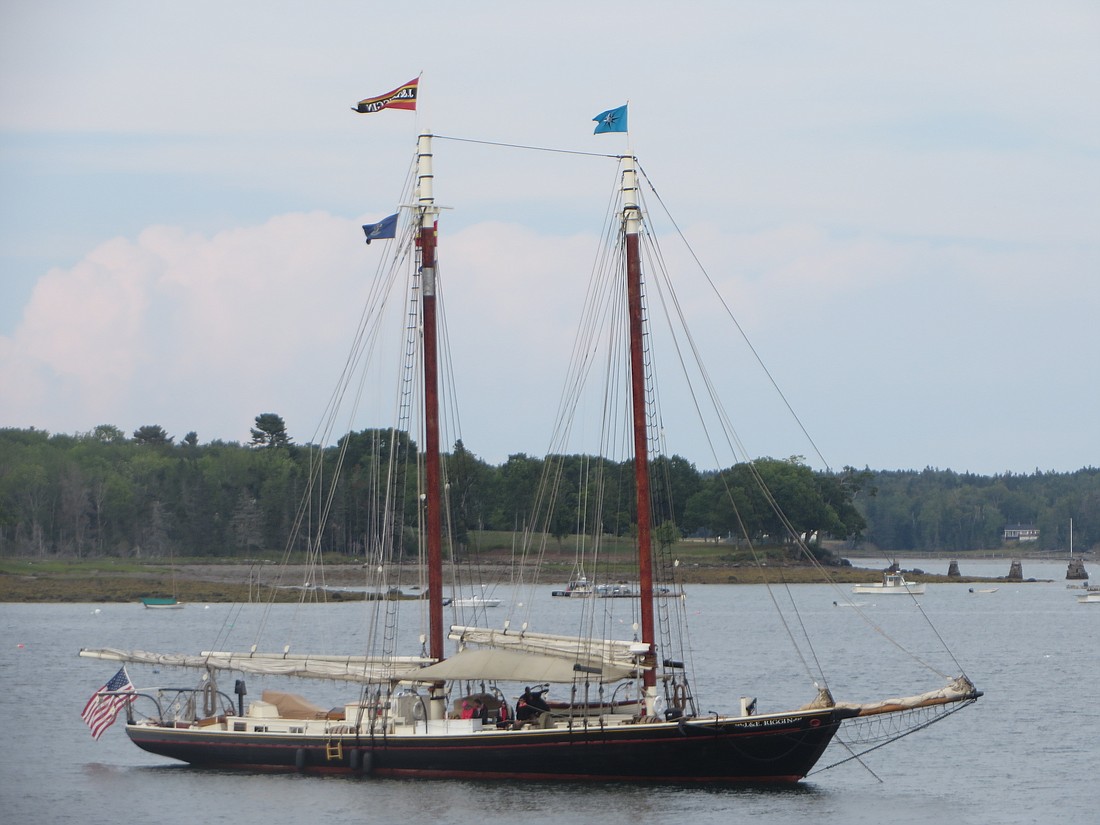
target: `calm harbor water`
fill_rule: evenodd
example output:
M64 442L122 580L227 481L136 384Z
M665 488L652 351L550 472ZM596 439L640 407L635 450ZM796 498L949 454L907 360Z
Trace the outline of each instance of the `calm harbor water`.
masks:
M259 606L191 605L181 611L148 611L135 604L0 605L2 692L0 696L0 808L6 821L19 823L200 822L244 825L287 821L304 815L315 821L484 823L558 823L582 818L595 823L634 823L688 816L697 825L745 820L762 823L1029 823L1093 821L1100 806L1100 712L1095 695L1100 676L1100 605L1080 605L1065 583L1065 562L1024 563L1024 575L1052 581L997 585L994 593L970 592L970 584L931 585L916 609L909 598L864 598L857 609L843 607L849 589L815 585L791 586L801 608L800 620L815 631L816 648L836 698L866 700L941 685L881 641L884 635L901 640L948 673L958 671L924 624L926 614L972 680L987 694L975 706L862 758L813 774L796 788L707 789L668 787L484 784L449 781L404 781L200 771L146 754L129 743L119 723L94 742L78 716L86 700L116 669L110 664L77 658L79 647L116 646L194 652L211 646L226 629L239 624L242 634L227 647L248 647ZM768 654L786 645L786 636L771 627L772 597L763 586L699 586L686 589L701 710L735 710L740 694L756 695L763 711L806 701L814 693L799 669L774 662ZM307 608L340 629L331 647L353 650L361 603ZM551 598L545 587L546 630L570 624L580 605ZM187 684L181 673L155 675L135 666L130 672L136 684ZM963 574L1005 575L1008 561L969 563ZM279 605L268 623L290 627L297 609ZM333 704L350 693L346 687L325 684L320 698ZM847 752L834 743L819 767L845 760ZM277 684L249 679L250 696ZM878 629L859 630L857 613L870 617ZM295 640L301 650L321 639ZM934 572L934 562L913 563Z

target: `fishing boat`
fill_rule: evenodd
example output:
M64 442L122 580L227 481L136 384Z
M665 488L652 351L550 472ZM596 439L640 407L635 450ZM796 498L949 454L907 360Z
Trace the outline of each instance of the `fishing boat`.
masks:
M582 576L569 581L564 589L553 590L551 595L554 597L575 598L588 598L596 595L596 587L587 578Z
M908 582L901 571L884 573L883 582L863 583L858 583L853 586L852 592L859 594L897 595L922 595L925 591L925 583Z
M1100 604L1100 585L1090 585L1086 584L1083 588L1085 592L1077 596L1078 602L1084 604Z
M380 649L328 654L273 649L185 654L102 648L81 650L81 656L126 664L199 669L200 681L192 690L137 687L124 730L138 748L199 767L347 773L384 777L701 783L796 783L808 774L844 724L846 748L872 750L966 706L982 695L965 675L920 685L911 694L867 701L838 701L823 678L809 674L799 688L805 699L790 707L766 708L747 696L727 712L710 711L722 699L697 696L687 638L687 612L669 543L655 538L663 522L656 488L658 459L647 295L658 286L644 280L642 246L657 239L646 231L637 161L630 153L613 156L615 187L607 238L623 259L607 263L594 314L613 308L622 321L605 340L621 351L627 390L619 395L626 429L602 433L604 444L624 444L631 455L626 465L598 458L585 465L593 480L587 489L607 488L629 466L630 522L637 568L636 598L581 602L575 633L543 632L533 612L528 620L494 626L444 623L444 554L455 476L441 449L441 397L441 376L450 359L439 357L447 328L440 320L441 287L432 134L419 135L400 232L395 230L393 262L409 272L402 334L417 370L403 368L423 409L404 424L424 447L414 452L394 428L386 448L412 456L420 486L412 518L427 588L427 631L420 650L397 651L397 610L420 602L383 601L368 603ZM334 707L271 691L248 701L243 677L252 675L347 682L352 696ZM403 506L386 498L386 517L379 518L367 569L383 577L402 554L398 545L413 531L398 522ZM557 691L559 700L526 720L516 711L534 684ZM537 558L552 529L534 516L524 535L524 558ZM544 513L561 485L549 460L547 480L540 484L532 513ZM570 377L584 379L594 359L584 345L590 330L578 334L581 366ZM465 719L461 707L475 695L491 711ZM629 610L631 621L599 622L612 609ZM607 534L606 521L593 518L590 542ZM390 282L371 291L390 300ZM859 732L884 720L889 724L863 737ZM374 342L366 332L355 340ZM527 598L528 611L540 601Z

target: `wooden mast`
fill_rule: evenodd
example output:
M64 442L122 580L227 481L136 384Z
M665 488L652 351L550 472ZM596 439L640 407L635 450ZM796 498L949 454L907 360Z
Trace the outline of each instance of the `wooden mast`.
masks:
M439 432L438 367L436 305L436 219L438 212L434 204L431 144L431 133L418 136L418 182L417 187L422 305L423 367L425 416L425 527L427 531L429 623L429 656L440 661L444 655L442 556L442 503Z
M625 157L622 179L623 211L622 219L625 239L630 351L632 420L633 431L640 597L641 641L650 647L646 655L648 667L643 673L643 683L647 689L654 689L656 684L654 636L654 591L652 565L652 524L648 453L648 432L646 416L646 382L643 345L644 329L639 238L641 215L637 194L637 181L633 157ZM652 696L653 690L646 690Z

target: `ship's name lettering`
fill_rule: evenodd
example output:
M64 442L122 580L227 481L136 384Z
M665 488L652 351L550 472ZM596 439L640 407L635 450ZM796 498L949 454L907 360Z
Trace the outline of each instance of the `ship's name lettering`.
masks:
M802 717L788 718L779 719L770 719L756 720L747 722L737 723L737 727L748 728L763 728L800 722Z

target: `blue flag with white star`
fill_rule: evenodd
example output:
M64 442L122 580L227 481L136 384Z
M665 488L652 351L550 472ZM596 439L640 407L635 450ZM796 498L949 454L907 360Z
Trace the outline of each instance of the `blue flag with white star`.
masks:
M622 106L608 110L598 115L592 120L598 123L593 134L597 134L611 132L627 132L627 104Z
M395 238L397 221L398 215L395 213L374 224L363 225L363 229L366 236L366 243L370 244L372 240L383 239L390 239Z

